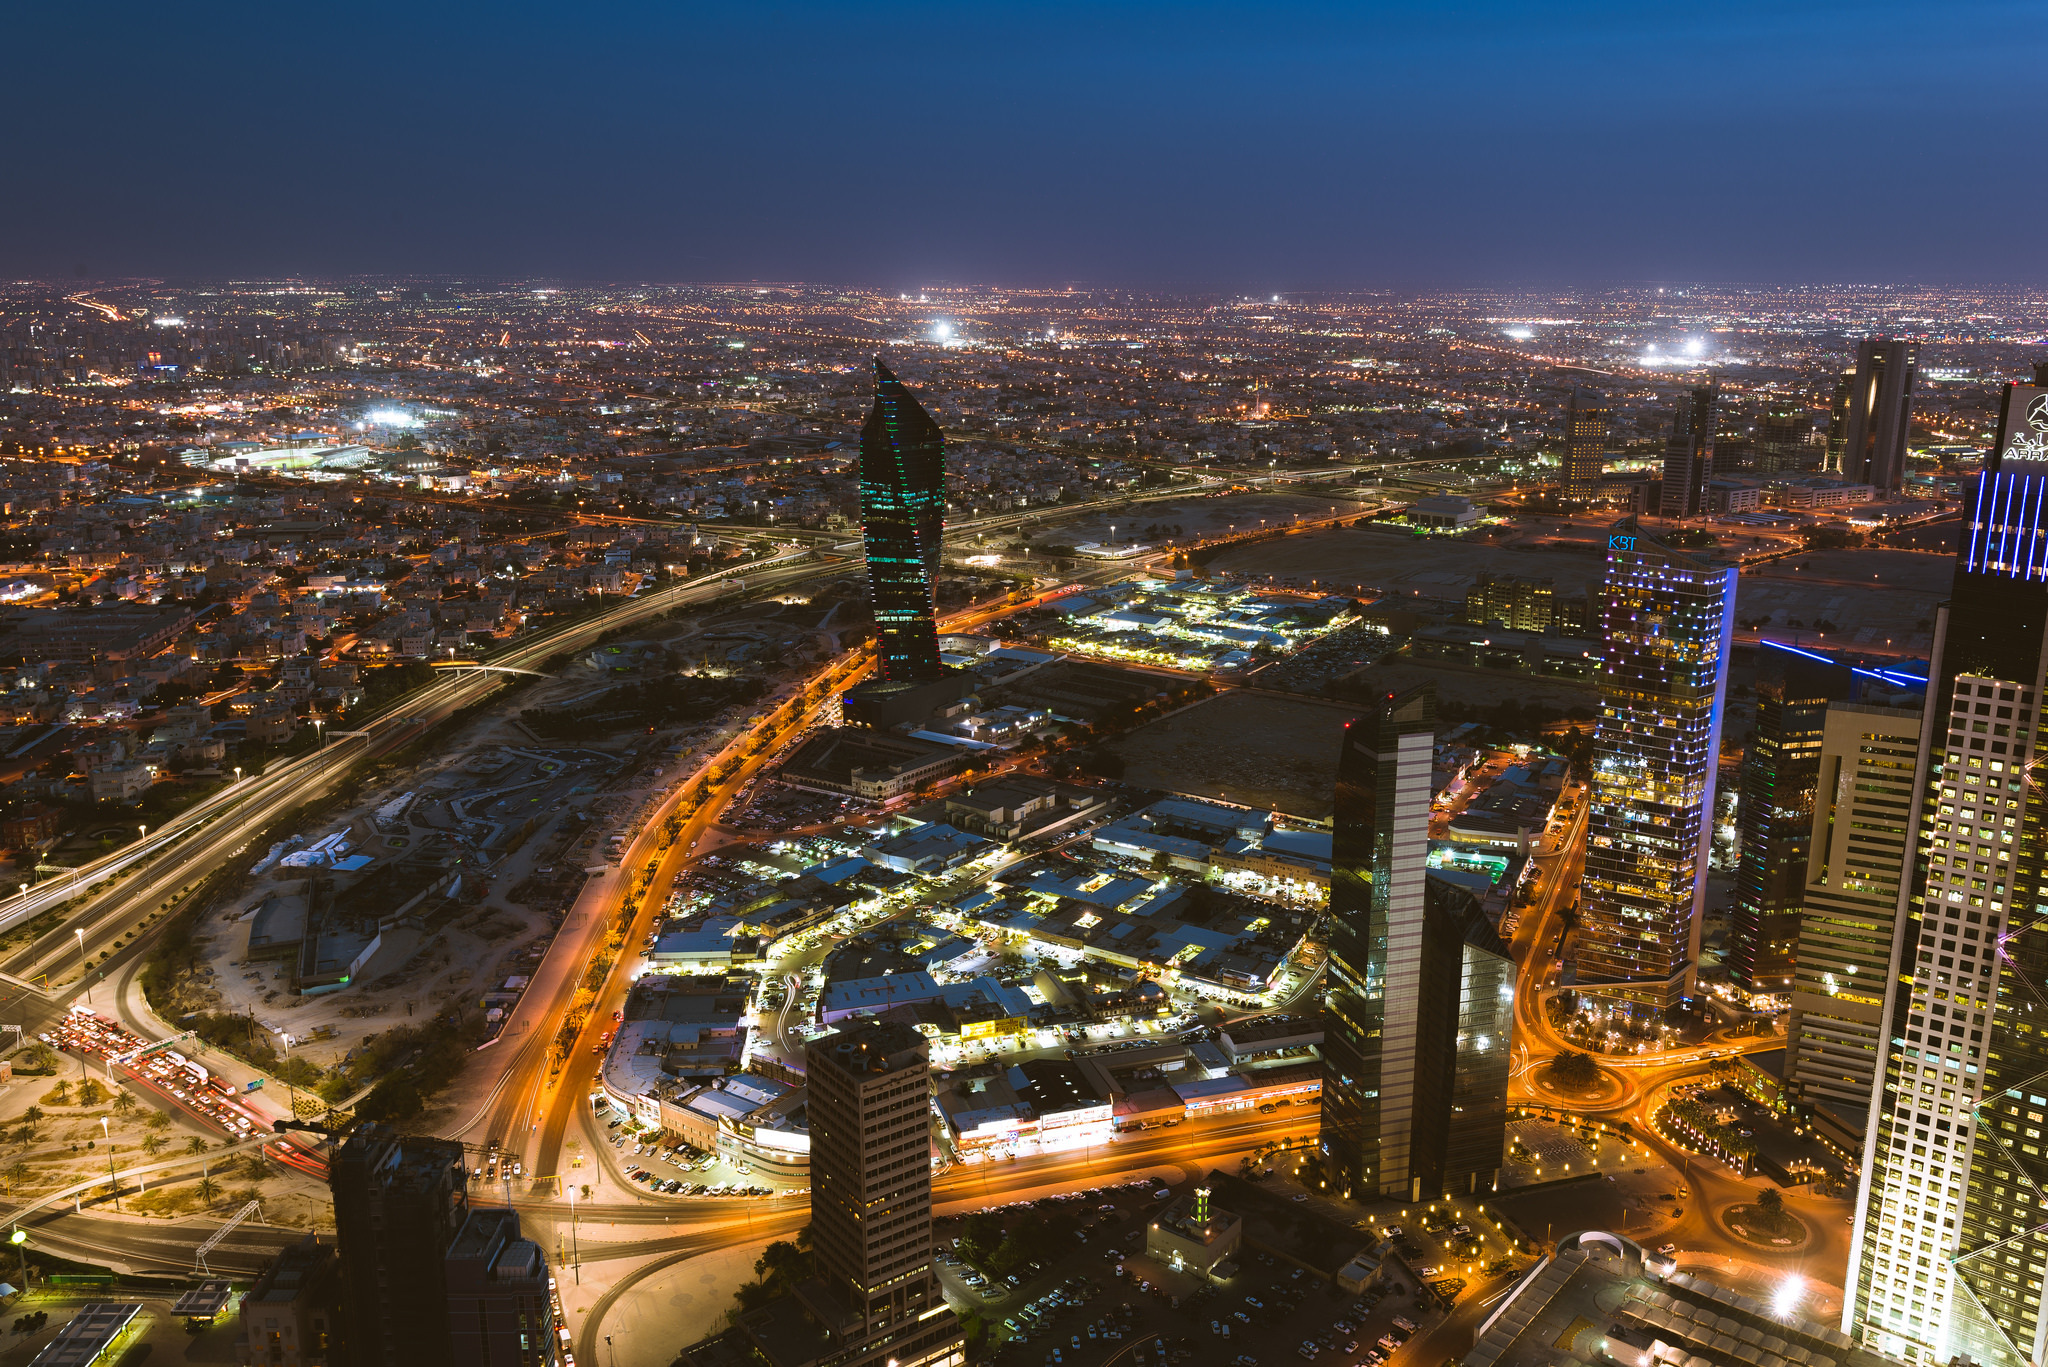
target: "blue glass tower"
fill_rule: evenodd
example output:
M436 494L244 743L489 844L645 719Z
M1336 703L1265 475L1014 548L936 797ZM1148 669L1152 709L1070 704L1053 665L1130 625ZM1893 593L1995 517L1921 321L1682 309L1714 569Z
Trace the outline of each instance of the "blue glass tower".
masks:
M877 357L875 401L861 435L860 486L871 606L878 632L881 679L886 684L910 684L939 679L944 673L938 650L935 620L935 585L940 562L944 503L944 459L942 430L892 372Z

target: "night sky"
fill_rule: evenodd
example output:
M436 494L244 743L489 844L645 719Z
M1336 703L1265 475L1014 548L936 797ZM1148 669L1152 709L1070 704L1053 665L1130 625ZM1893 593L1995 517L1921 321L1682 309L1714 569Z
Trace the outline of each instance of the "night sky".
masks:
M1829 3L956 5L553 4L15 4L0 27L0 276L447 274L593 280L802 280L897 288L952 282L1270 288L1693 280L1996 283L2048 281L2048 4Z

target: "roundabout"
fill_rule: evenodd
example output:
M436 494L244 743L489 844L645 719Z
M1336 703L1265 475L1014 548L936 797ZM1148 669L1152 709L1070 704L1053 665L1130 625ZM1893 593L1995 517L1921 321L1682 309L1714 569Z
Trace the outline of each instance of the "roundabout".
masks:
M1812 1232L1803 1218L1781 1205L1775 1210L1759 1203L1747 1202L1725 1206L1717 1213L1717 1221L1730 1235L1749 1247L1772 1253L1790 1254L1802 1252L1812 1240Z
M1619 1075L1593 1062L1588 1072L1583 1064L1579 1070L1567 1069L1564 1076L1559 1076L1558 1059L1554 1059L1528 1068L1521 1079L1531 1092L1543 1102L1588 1111L1609 1109L1624 1104L1630 1097L1633 1089Z

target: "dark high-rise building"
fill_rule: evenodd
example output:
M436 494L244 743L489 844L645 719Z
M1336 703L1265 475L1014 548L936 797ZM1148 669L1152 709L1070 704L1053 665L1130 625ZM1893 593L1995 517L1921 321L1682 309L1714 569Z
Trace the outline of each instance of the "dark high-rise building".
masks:
M1754 469L1767 474L1813 468L1818 454L1812 445L1813 415L1802 408L1774 408L1764 412L1757 421L1754 439Z
M1632 518L1610 530L1603 590L1605 653L1600 676L1601 710L1597 725L1577 961L1582 992L1667 1009L1692 992L1697 960L1737 575L1733 564L1672 549L1641 533Z
M465 1161L460 1143L398 1136L376 1124L356 1126L334 1152L330 1176L351 1358L358 1367L434 1367L448 1362L450 1344L444 1259L467 1214Z
M811 1146L811 1228L813 1275L800 1281L792 1294L741 1315L734 1329L684 1350L692 1367L722 1367L749 1362L779 1367L959 1367L964 1360L964 1332L934 1277L931 1207L931 1083L926 1041L916 1028L900 1021L861 1023L812 1042L805 1052Z
M1743 753L1737 814L1739 852L1734 911L1725 959L1734 983L1749 993L1778 994L1790 989L1797 947L1825 715L1829 702L1850 697L1854 677L1848 667L1766 641L1758 653L1756 724Z
M1883 1009L1884 1081L1870 1108L1844 1329L1876 1349L1917 1364L1945 1363L1962 1356L1988 1367L2018 1367L2042 1361L2048 1340L2040 1267L2048 1264L2048 1154L2041 1131L2048 1126L2048 940L2048 791L2039 780L2044 659L2048 659L2048 364L2032 383L2007 386L1995 445L1967 498L1950 601L1938 615L1919 768L1922 779L1911 897L1893 942Z
M509 1208L473 1209L447 1250L444 1263L449 1339L443 1360L451 1367L547 1367L557 1361L547 1257L537 1243L522 1237L519 1216Z
M928 1308L942 1303L933 1273L930 1207L930 1078L925 1038L909 1025L887 1021L817 1040L805 1052L812 1144L812 1237L819 1280L848 1336L864 1339L919 1320Z
M1346 1193L1414 1199L1493 1190L1504 1148L1513 967L1484 913L1462 890L1430 878L1427 863L1434 738L1434 694L1426 687L1383 698L1372 712L1346 725L1340 754L1334 823L1331 943L1322 1138L1336 1186Z
M1421 1180L1411 1184L1411 1196L1486 1194L1497 1188L1506 1144L1514 997L1515 967L1509 948L1477 899L1465 890L1432 875L1426 894L1429 936L1455 941L1458 960L1454 1031L1436 1041L1437 1068L1449 1067L1448 1104L1428 1118L1428 1129L1418 1125L1418 1138L1428 1152L1444 1154L1440 1172L1430 1173L1431 1163L1416 1164ZM1449 984L1433 984L1433 990L1446 990Z
M1425 1028L1421 1022L1429 815L1435 719L1433 690L1423 687L1383 698L1372 712L1345 725L1335 790L1322 1146L1333 1166L1333 1185L1360 1199L1390 1192L1406 1197L1413 1185L1416 1053ZM1430 965L1439 981L1456 975L1449 959Z
M871 607L878 632L880 673L884 684L909 684L938 679L942 674L935 624L935 593L940 561L945 500L943 435L938 425L878 357L874 404L862 431L860 486Z
M1664 518L1692 518L1706 511L1706 491L1710 482L1718 389L1710 384L1694 388L1678 406L1666 445L1658 513Z
M1859 343L1857 362L1849 384L1839 467L1843 479L1869 484L1880 493L1896 493L1903 481L1910 428L1913 389L1917 373L1918 343L1874 336Z
M1605 399L1590 390L1581 388L1574 391L1570 398L1566 415L1562 489L1563 500L1574 503L1590 503L1598 497L1604 459L1609 447L1611 414Z
M1852 400L1855 390L1855 369L1851 367L1838 375L1830 404L1830 414L1825 443L1823 467L1828 472L1839 474L1842 468L1844 451L1846 450Z

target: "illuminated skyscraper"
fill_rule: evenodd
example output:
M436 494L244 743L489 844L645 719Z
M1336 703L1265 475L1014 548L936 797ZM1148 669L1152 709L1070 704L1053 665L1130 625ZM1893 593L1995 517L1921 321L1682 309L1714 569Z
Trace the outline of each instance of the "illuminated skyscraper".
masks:
M904 386L877 357L875 401L861 434L860 485L871 606L878 633L881 678L887 684L919 683L942 677L935 625L935 588L939 570L945 498L942 430Z
M1493 1190L1504 1147L1513 966L1482 911L1458 888L1430 879L1428 864L1434 721L1434 693L1426 686L1383 698L1373 712L1346 724L1340 754L1334 817L1332 913L1322 1146L1331 1166L1333 1190L1410 1199Z
M1862 340L1846 398L1839 466L1843 479L1868 483L1881 493L1896 492L1903 478L1910 425L1913 388L1917 373L1918 343L1875 337Z
M1606 648L1603 670L1577 960L1580 988L1594 995L1668 1009L1692 991L1698 949L1737 575L1734 565L1667 548L1627 519L1610 532L1603 592Z
M1969 497L1950 602L1938 617L1924 740L1915 887L1894 945L1884 1010L1884 1086L1872 1100L1864 1160L1865 1186L1852 1246L1844 1329L1882 1351L1918 1363L1942 1363L1963 1354L1990 1367L2021 1367L2048 1354L2042 1270L2048 1263L2048 1041L2048 795L2038 778L2044 652L2048 642L2048 364L2030 384L2007 386L1996 443Z
M1714 385L1698 386L1683 399L1675 413L1672 430L1667 439L1661 486L1659 513L1665 518L1691 518L1706 512L1706 492L1710 480L1718 391Z
M1592 391L1583 388L1573 391L1566 414L1562 490L1563 500L1573 503L1590 503L1598 496L1604 458L1608 450L1610 427L1610 411L1604 399Z
M1825 1115L1830 1129L1861 1140L1883 1055L1881 1009L1891 970L1894 936L1905 915L1910 892L1921 785L1919 777L1924 680L1872 671L1895 687L1888 693L1865 687L1860 700L1832 701L1824 712L1819 763L1795 958L1785 1075L1789 1092L1801 1104Z

